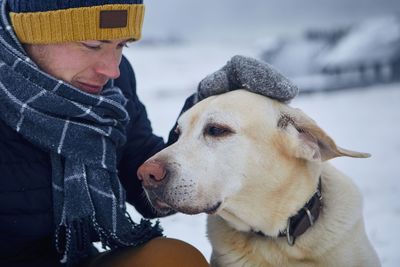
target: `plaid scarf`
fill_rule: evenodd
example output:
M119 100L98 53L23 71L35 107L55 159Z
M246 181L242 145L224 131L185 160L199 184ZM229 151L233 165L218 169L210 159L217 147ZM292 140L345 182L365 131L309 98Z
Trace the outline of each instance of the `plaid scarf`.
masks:
M116 149L126 141L125 128L129 120L128 113L124 107L126 100L121 91L110 82L99 96L85 93L41 71L37 67L24 53L7 20L6 1L0 0L0 118L30 142L50 152L51 156L56 248L63 255L61 262L70 265L77 263L80 259L89 255L93 238L99 238L104 247L114 248L138 245L162 234L157 222L154 227L148 220L142 220L140 224L133 223L126 212L125 201L125 193L118 179L116 165Z

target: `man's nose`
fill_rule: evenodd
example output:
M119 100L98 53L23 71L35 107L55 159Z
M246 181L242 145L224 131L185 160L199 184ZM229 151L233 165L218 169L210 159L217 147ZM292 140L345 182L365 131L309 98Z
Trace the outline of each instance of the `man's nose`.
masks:
M95 70L97 73L107 77L109 79L117 79L120 75L119 65L121 60L121 55L117 55L117 54L113 52L110 52L106 54L103 54L101 59L98 63Z
M166 178L167 171L164 164L162 162L156 161L152 160L154 161L148 161L141 165L138 170L137 173L139 180L142 180L143 186L146 188L158 187L160 185L165 183L167 179Z

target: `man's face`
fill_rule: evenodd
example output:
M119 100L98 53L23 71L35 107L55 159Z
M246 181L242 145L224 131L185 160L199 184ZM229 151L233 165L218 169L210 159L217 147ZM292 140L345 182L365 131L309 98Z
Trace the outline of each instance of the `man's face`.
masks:
M119 69L119 65L121 60L123 48L129 40L125 39L102 41L92 41L74 42L58 44L40 45L25 45L26 51L31 58L41 69L49 74L70 84L88 93L95 94L99 94L109 79L114 79L118 78L120 74Z

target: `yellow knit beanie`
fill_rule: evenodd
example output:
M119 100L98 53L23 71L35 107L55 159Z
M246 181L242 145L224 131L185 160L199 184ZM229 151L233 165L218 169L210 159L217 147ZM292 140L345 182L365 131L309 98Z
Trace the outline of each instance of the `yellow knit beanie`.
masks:
M7 0L10 13L11 23L18 38L21 43L30 44L46 44L90 40L99 40L128 39L139 40L141 37L141 32L144 15L144 6L142 0Z

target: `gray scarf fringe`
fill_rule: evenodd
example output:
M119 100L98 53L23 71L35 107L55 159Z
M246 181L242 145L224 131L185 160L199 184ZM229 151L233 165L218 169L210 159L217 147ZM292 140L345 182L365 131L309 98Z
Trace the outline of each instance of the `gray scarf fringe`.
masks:
M85 93L41 71L37 67L25 54L9 24L6 9L6 0L0 0L0 118L28 140L51 154L55 231L55 241L57 250L62 254L61 262L70 266L77 263L81 259L90 255L93 237L99 238L104 247L113 248L139 245L163 234L158 222L154 226L147 220L143 220L138 224L134 223L126 212L125 199L125 192L118 179L116 165L116 149L126 141L125 129L130 117L125 109L126 100L121 91L110 82L99 96Z

